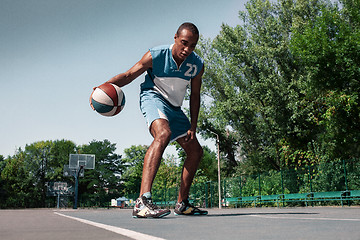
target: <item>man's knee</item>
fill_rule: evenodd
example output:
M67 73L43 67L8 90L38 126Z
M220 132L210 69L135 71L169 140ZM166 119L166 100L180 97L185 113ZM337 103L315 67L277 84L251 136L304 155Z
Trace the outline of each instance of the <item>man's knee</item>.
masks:
M156 140L166 143L166 144L170 142L171 136L171 131L168 129L163 129L160 131L158 131L154 137L154 140Z
M203 149L200 144L196 141L195 141L190 145L188 145L186 149L184 149L188 157L189 156L195 157L201 159L203 156Z
M152 136L153 136L155 141L159 141L166 144L170 142L171 136L171 131L167 120L161 119L156 119L152 124L150 129L151 131Z
M199 159L200 158L202 158L204 153L204 152L203 148L199 145L199 149L197 151Z

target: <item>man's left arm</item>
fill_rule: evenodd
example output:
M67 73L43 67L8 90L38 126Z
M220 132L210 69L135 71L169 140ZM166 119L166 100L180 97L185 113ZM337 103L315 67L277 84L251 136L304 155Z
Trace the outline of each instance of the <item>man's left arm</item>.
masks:
M202 76L204 72L204 65L200 73L191 80L191 84L190 105L190 109L191 127L186 138L184 139L187 141L194 139L196 132L198 118L200 106L200 93L202 81Z

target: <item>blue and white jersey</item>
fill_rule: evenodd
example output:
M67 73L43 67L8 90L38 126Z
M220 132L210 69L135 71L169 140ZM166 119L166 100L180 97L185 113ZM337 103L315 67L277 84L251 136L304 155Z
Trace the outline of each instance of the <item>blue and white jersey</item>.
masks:
M182 105L186 92L188 86L190 85L191 79L195 77L202 69L203 65L203 61L196 53L192 52L179 67L173 58L172 53L172 45L168 46L161 46L150 49L150 52L152 56L152 68L148 69L147 74L145 77L145 81L141 84L141 91L149 90L153 90L159 93L172 105L179 108Z

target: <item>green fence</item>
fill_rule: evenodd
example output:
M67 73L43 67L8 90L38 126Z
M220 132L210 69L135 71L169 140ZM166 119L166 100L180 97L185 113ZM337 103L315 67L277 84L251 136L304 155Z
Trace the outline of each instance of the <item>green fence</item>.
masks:
M290 206L294 205L299 206L310 204L340 204L335 197L325 197L328 201L319 200L314 198L314 193L323 192L338 192L345 195L353 190L360 190L360 161L356 159L352 160L334 162L313 166L307 166L295 169L283 169L280 171L272 171L255 175L247 175L223 179L221 182L221 198L224 206L247 206L259 204L273 206L277 205ZM194 184L191 189L190 195L190 199L194 201L196 205L209 208L218 206L218 183L212 181L199 184ZM178 188L172 188L168 189L153 189L153 201L158 204L172 206L176 203L178 192ZM297 198L297 201L285 198L291 196L293 199ZM306 199L306 194L313 194ZM349 198L344 199L349 201ZM231 203L232 199L235 202Z

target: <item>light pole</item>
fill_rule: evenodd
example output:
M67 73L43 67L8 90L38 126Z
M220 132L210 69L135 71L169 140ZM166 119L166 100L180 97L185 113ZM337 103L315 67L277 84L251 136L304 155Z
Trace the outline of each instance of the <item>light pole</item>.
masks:
M220 172L221 174L220 163L220 152L219 139L219 135L216 133L211 131L212 133L216 135L217 154L218 170L218 197L219 205L219 209L221 209L221 176Z
M218 187L219 203L219 209L221 209L221 176L220 171L221 173L220 168L220 151L219 140L219 136L220 135L216 134L217 138L217 153L218 169Z

